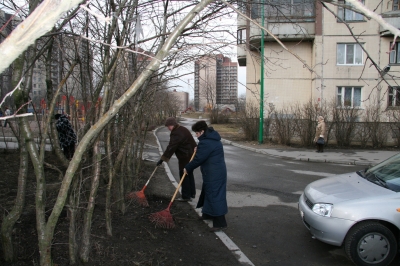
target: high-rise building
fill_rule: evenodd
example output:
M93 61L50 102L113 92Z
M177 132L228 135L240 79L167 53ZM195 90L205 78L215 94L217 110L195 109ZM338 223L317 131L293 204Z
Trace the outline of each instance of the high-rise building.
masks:
M203 57L195 62L194 85L194 106L196 110L205 111L215 108L221 108L225 106L230 107L232 110L237 100L237 62L231 62L231 59L220 54L216 55L208 55Z

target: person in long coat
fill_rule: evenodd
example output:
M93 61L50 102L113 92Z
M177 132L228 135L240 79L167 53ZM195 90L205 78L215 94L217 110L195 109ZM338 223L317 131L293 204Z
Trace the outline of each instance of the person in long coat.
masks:
M205 121L197 121L192 127L199 141L195 157L192 161L185 166L185 171L190 172L200 166L203 181L201 194L196 208L202 208L202 215L201 219L206 220L213 220L213 226L210 231L214 232L226 228L227 224L225 217L228 211L226 195L227 175L227 171L224 156L224 152L219 133L211 127L208 127Z
M170 136L170 140L168 145L160 160L157 162L157 166L161 165L163 161L168 162L174 153L178 159L179 169L179 174L181 178L183 175L183 171L184 167L190 160L192 156L197 145L190 131L186 127L180 126L177 122L175 118L171 117L166 120L165 125L171 132ZM190 201L192 197L195 198L196 190L193 172L192 170L185 178L182 183L181 192L181 197L176 199L178 201Z
M77 142L77 137L67 116L63 114L57 114L55 115L56 123L56 128L58 132L59 141L64 153L65 157L69 160L73 157L75 150L75 146Z
M323 153L324 148L324 144L320 143L317 142L319 138L322 138L325 144L326 134L326 129L324 119L322 116L318 116L318 124L317 124L315 136L314 141L315 142L317 146L317 151L315 152L322 153Z

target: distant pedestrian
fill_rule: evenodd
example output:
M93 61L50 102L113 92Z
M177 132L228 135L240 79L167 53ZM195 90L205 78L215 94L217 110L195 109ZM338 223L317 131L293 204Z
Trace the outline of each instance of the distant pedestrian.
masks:
M323 152L326 136L326 132L324 119L322 116L318 116L318 124L317 124L315 136L314 141L315 142L317 147L317 151L315 152L321 153Z
M6 106L5 114L4 112L5 116L10 116L11 115L11 111L8 106L7 108ZM4 123L4 127L7 127L7 123L8 125L9 123L7 118Z
M224 152L220 134L211 127L208 127L206 121L197 121L192 127L199 141L195 157L190 163L185 166L184 171L191 172L199 166L202 174L203 181L201 193L196 208L202 208L202 220L213 220L213 226L210 231L213 232L221 230L227 227L227 223L225 217L228 211L226 195L227 175L227 171L224 156Z
M77 137L67 116L63 114L57 114L56 113L55 118L57 120L56 124L56 128L58 132L59 141L64 153L65 157L69 160L73 157L75 150L75 146L77 142Z
M169 161L174 153L178 159L179 174L182 178L184 166L189 163L195 148L197 145L192 135L189 130L185 127L178 124L175 118L170 117L166 120L165 125L171 133L170 134L170 140L168 145L160 160L157 162L157 166L161 165L163 161L169 162ZM189 201L196 196L196 191L194 178L193 171L188 171L188 173L185 177L182 183L181 192L181 197L176 199L178 201Z
M3 117L3 113L1 109L0 110L0 117ZM3 126L1 122L0 124L1 128Z

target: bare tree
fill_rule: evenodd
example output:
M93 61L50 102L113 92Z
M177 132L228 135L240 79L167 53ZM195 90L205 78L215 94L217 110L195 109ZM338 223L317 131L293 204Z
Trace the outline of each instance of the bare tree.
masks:
M213 21L236 9L227 9L231 4L226 1L219 2L210 0L196 1L147 1L127 0L103 2L92 2L76 6L82 1L63 1L45 0L39 5L39 1L32 1L26 14L30 14L10 36L0 44L0 72L13 63L22 74L12 88L16 88L23 75L27 81L24 89L15 96L17 109L22 108L28 102L26 96L31 88L32 66L37 62L43 62L46 68L47 100L49 115L44 118L39 149L32 140L33 133L25 117L19 117L19 129L23 136L20 143L24 144L34 165L37 182L36 199L36 209L38 241L42 265L52 265L51 243L58 218L68 199L71 216L70 233L70 259L72 264L77 262L78 253L82 261L89 261L91 218L101 177L107 181L106 223L108 235L112 234L111 214L114 201L117 211L125 212L123 199L126 189L131 189L135 182L135 175L140 167L140 156L142 152L146 129L151 123L156 124L164 119L165 112L172 115L176 113L174 106L161 105L168 80L181 77L180 72L171 74L173 69L182 66L221 49L230 44L225 37L233 34L222 29ZM79 134L79 144L71 161L67 161L59 148L52 119L52 115L62 95L78 97L85 108L83 112L79 103L75 101L66 105L66 110L73 115L73 122ZM55 141L55 152L66 169L55 205L49 207L45 199L46 186L44 154L46 141L49 137ZM249 111L244 117L252 123L244 125L244 132L253 136L258 122ZM79 209L84 209L83 227L79 239L75 239ZM211 105L215 104L212 85L206 85L206 97ZM54 71L51 66L58 61L61 69L57 82L53 82ZM82 181L83 165L89 167L90 181ZM29 51L29 59L22 59L21 63L14 60L25 50ZM311 71L315 71L305 61L278 42L286 50L290 52ZM21 180L19 199L18 207L23 206L23 180ZM148 30L146 34L142 34L138 24L143 24ZM276 59L269 58L271 65L280 66ZM87 197L85 207L80 201L80 197ZM48 219L45 213L46 207L52 210ZM21 152L22 167L27 157ZM12 223L4 225L7 231L12 227ZM89 191L81 191L81 187L87 187ZM126 136L122 138L112 137L119 135ZM104 145L105 156L101 153ZM188 49L195 46L196 50ZM106 174L102 175L104 167ZM221 34L216 38L215 33Z

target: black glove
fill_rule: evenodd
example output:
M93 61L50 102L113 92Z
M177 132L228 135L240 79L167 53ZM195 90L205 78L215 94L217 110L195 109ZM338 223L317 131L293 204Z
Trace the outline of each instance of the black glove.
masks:
M163 162L163 160L161 159L157 162L157 166L160 166Z

